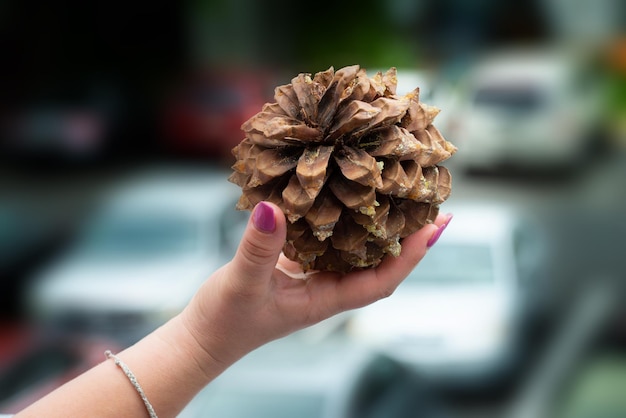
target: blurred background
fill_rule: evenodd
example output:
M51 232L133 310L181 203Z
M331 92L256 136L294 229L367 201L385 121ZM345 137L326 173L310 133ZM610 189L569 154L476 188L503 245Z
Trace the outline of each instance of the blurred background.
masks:
M272 99L274 87L299 74L356 64L373 71L397 67L401 94L420 86L422 101L443 109L434 124L460 149L447 164L454 176L453 195L441 210L456 215L441 241L391 298L371 308L348 313L254 352L198 396L183 415L223 417L571 417L626 416L626 310L623 305L626 264L626 6L619 0L536 0L523 2L440 0L336 1L329 6L281 0L91 1L64 0L23 2L10 0L0 4L0 336L0 412L14 411L103 359L102 351L126 346L179 311L202 280L233 254L248 214L233 210L239 191L226 181L232 160L229 150L243 138L239 125Z

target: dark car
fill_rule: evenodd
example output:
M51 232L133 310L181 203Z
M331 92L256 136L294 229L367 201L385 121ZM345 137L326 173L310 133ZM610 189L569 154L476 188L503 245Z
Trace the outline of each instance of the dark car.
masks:
M113 342L102 338L88 338L84 337L46 334L28 324L16 323L1 323L0 328L0 414L17 412L87 370L103 361L105 349L118 350L119 346Z
M273 95L271 78L263 74L238 71L206 71L190 77L178 88L169 100L165 107L163 134L167 150L178 155L219 158L230 158L230 150L244 138L241 129L242 123L261 110L263 104L271 100Z

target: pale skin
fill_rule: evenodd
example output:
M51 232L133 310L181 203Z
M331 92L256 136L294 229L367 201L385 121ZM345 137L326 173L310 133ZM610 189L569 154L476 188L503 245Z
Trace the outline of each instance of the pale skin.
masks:
M132 346L117 354L133 371L159 418L175 417L199 391L240 358L260 346L347 310L359 308L391 295L397 287L427 252L428 246L447 224L452 216L440 214L435 223L426 226L403 240L399 257L387 256L378 267L342 275L330 272L310 273L306 279L295 278L300 273L297 264L285 258L281 253L286 234L285 218L277 207L268 203L260 203L254 210L236 254L232 260L210 276L182 312ZM145 405L125 375L111 359L100 364L18 413L15 417L148 417Z

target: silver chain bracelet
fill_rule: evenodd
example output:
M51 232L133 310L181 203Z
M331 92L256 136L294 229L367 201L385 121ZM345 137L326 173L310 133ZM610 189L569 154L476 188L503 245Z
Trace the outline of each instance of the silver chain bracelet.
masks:
M140 396L148 412L150 418L158 418L152 406L135 376L127 365L118 357L109 350L106 350L104 353L107 359L113 359L116 366L120 367L127 377Z

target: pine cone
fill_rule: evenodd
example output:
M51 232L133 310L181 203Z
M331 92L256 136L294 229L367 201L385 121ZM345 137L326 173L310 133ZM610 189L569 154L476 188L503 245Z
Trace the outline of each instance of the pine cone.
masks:
M247 137L232 150L236 160L229 180L243 189L236 209L251 210L259 201L266 200L277 204L287 216L287 238L283 254L302 265L303 270L329 270L343 272L378 265L385 254L399 255L401 247L401 239L435 220L441 203L449 197L451 190L451 177L447 168L436 165L449 158L457 148L446 140L431 123L440 110L419 102L419 88L404 96L396 96L397 75L395 68L368 78L365 69L355 65L336 70L332 68L314 75L303 73L292 79L291 83L275 88L275 103L265 104L261 111L241 126Z

